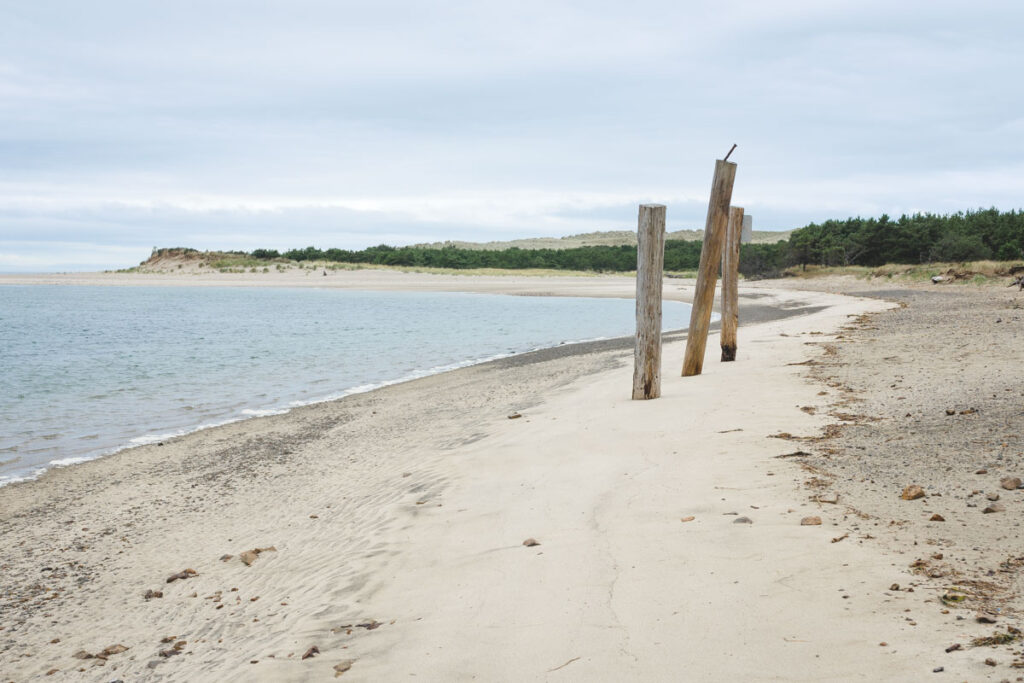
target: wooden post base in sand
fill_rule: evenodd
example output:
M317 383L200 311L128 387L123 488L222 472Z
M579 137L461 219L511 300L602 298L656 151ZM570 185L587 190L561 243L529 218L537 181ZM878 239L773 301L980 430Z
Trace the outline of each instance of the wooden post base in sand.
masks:
M727 227L730 202L737 164L717 159L713 178L708 211L688 334L682 376L700 375L702 369L713 304L718 270L720 266L724 235Z
M660 394L661 368L662 290L666 216L665 205L645 204L639 207L638 232L636 300L636 330L632 399L637 400L658 398Z

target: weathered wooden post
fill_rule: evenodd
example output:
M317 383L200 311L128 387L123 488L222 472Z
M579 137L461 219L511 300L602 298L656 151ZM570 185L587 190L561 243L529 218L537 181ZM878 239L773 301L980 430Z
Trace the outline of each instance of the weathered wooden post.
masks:
M682 376L692 376L701 374L721 255L723 239L727 224L732 191L737 164L717 159L713 178L708 211L688 334Z
M738 288L740 245L744 221L744 209L739 207L731 207L726 232L722 256L722 289L720 345L721 349L721 362L735 361L737 346L738 308Z
M660 397L661 369L662 289L666 215L666 206L657 204L644 204L639 206L638 229L636 300L636 332L632 399L637 400L651 399Z

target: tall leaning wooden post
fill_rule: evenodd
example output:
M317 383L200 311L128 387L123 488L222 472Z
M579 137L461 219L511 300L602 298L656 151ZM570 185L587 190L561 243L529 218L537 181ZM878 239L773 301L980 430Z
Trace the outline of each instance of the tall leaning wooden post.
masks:
M688 334L682 376L700 375L702 369L723 243L724 234L727 228L729 208L737 164L717 159L713 178L708 211Z
M734 361L736 357L737 345L738 310L738 289L740 245L743 226L744 209L739 207L730 207L729 219L726 231L722 257L722 288L720 345L722 362Z
M632 399L637 400L652 399L660 397L661 365L662 294L666 215L666 206L656 204L645 204L639 206L638 229L636 300L636 331Z

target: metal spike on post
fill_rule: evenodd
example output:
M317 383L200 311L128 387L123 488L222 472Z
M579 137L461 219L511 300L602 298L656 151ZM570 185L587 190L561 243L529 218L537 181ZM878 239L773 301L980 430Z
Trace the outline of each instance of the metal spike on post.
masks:
M740 252L740 244L744 222L744 209L739 207L731 207L726 232L722 256L722 288L720 344L721 348L721 362L735 361L737 348L738 306L738 268Z
M695 291L692 306L690 323L682 372L682 376L699 375L702 370L707 339L724 237L728 221L728 216L737 164L717 159L713 178L708 211Z
M637 400L651 399L660 397L661 367L662 291L666 216L666 206L656 204L645 204L639 206L638 231L636 301L636 330L632 399Z

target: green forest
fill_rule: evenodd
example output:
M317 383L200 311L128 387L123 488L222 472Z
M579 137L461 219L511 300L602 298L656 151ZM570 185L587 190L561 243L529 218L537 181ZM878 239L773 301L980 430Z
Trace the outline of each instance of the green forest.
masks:
M745 244L741 247L740 270L747 277L775 276L791 266L879 266L892 263L913 264L936 262L959 262L992 259L1006 261L1024 258L1024 211L1001 212L993 208L942 215L929 213L905 215L895 220L886 215L876 218L850 218L810 224L793 232L789 240L771 244ZM321 261L385 265L463 269L476 268L524 269L531 268L614 272L633 271L636 266L636 248L632 246L591 246L559 250L543 249L470 250L453 247L433 248L380 245L357 251L309 247L281 252L259 248L250 254L257 259L282 258L297 261ZM665 271L692 271L699 265L701 242L672 240L665 243Z

